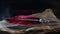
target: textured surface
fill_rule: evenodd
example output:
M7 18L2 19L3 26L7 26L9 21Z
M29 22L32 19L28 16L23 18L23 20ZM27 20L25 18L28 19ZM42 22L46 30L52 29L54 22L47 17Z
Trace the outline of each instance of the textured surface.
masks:
M41 25L36 26L38 25L35 26L30 28L29 28L21 30L14 32L8 32L11 34L49 34L50 33L51 34L55 34L60 32L60 25L55 26L51 26ZM34 16L38 16L39 17L43 16L44 18L48 17L52 17L52 20L54 20L58 22L59 24L59 21L53 13L51 9L46 9L45 12L41 13L31 14ZM1 31L1 33L2 33L2 32ZM52 33L52 32L53 32L54 33Z

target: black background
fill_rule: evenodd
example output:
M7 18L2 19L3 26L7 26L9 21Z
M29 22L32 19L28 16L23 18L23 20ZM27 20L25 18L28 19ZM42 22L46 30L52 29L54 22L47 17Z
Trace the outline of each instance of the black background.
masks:
M60 1L58 0L0 0L0 18L2 19L14 16L19 15L27 15L35 13L41 12L47 8L51 8L54 9L54 12L57 17L60 17L59 13L60 15Z

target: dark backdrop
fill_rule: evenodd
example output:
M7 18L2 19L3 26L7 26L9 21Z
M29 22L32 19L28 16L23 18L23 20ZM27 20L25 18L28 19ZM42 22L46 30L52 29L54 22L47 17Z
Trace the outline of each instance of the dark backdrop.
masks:
M3 19L11 17L18 15L22 15L20 14L25 15L27 15L35 13L41 12L47 8L51 8L54 9L54 12L57 17L60 17L59 13L60 15L60 1L56 0L57 1L53 0L0 0L0 19Z

